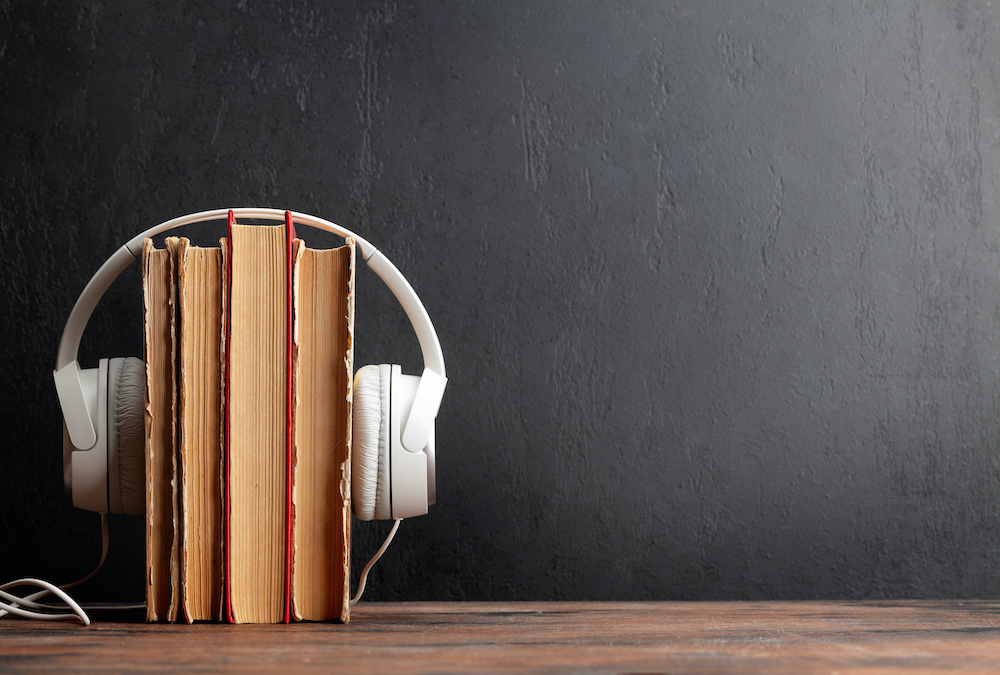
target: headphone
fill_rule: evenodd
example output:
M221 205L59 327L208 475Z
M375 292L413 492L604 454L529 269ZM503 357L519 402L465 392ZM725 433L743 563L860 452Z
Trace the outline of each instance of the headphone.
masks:
M352 500L355 517L362 520L397 520L427 513L428 506L436 502L436 470L434 424L447 381L440 342L422 302L396 267L369 242L337 224L310 215L263 208L240 208L204 211L165 221L130 239L99 268L76 301L62 334L53 375L64 422L63 461L65 490L75 507L101 513L143 514L145 475L145 363L137 358L101 358L97 368L81 369L77 361L81 338L96 305L119 274L140 255L143 239L185 225L227 218L229 214L254 220L285 221L287 212L292 221L353 239L362 258L389 288L406 313L418 339L424 363L422 376L403 375L399 365L368 365L357 370L354 380L352 435Z

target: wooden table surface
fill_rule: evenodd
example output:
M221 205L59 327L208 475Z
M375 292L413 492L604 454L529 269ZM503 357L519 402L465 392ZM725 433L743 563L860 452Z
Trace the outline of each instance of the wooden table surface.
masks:
M936 672L1000 673L1000 601L826 602L488 603L373 603L356 606L350 624L241 625L172 625L98 621L86 628L73 624L4 619L0 623L0 673L122 672L247 673L271 672L404 673L777 673Z

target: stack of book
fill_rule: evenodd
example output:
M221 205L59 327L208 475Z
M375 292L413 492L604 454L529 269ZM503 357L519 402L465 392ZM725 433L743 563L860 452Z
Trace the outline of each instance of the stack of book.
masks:
M216 620L240 623L349 620L350 449L353 347L355 245L349 240L340 248L321 250L307 247L295 234L290 219L283 225L240 225L231 216L227 234L218 247L196 247L184 238L167 238L162 249L146 239L142 253L145 358L147 366L146 399L146 497L147 621Z

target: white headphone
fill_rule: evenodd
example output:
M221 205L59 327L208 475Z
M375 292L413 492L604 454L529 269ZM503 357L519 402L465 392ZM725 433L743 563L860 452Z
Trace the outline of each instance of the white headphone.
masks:
M357 371L354 381L352 441L352 499L355 516L361 520L398 519L424 514L436 498L434 423L447 381L440 343L423 304L397 268L369 242L337 224L309 215L291 212L292 221L354 239L361 256L390 289L403 308L417 335L425 366L421 377L403 375L399 365L365 366ZM95 307L115 278L140 254L143 239L183 225L228 218L229 208L195 213L166 221L136 236L115 252L98 270L75 303L60 339L54 377L64 421L64 486L75 507L98 512L141 514L144 510L144 402L145 364L135 357L100 359L98 368L80 370L77 360L82 335ZM249 219L284 221L286 212L274 209L232 208L233 215Z

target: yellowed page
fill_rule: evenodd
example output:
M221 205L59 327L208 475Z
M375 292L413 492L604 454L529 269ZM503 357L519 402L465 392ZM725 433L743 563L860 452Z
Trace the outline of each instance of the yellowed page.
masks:
M173 541L171 490L170 486L173 424L172 419L173 371L171 361L170 304L171 284L169 254L165 249L156 250L151 239L145 239L142 250L142 276L144 335L144 359L146 364L145 433L146 509L146 621L167 620L171 592L170 557Z
M237 226L232 227L231 333L229 343L229 394L230 436L228 477L230 494L230 587L233 616L236 623L274 623L284 619L286 510L285 505L286 474L287 260L284 226Z
M221 439L222 370L219 361L222 321L222 249L188 246L179 250L180 384L180 495L182 532L181 573L182 605L186 621L219 619L222 593L221 579L222 559L222 500L219 477L223 449Z
M353 245L331 250L315 250L300 246L297 251L295 277L295 433L294 437L292 609L296 619L303 620L349 620L349 532L350 432L353 306Z

